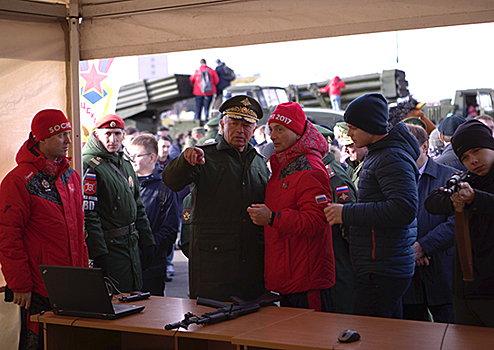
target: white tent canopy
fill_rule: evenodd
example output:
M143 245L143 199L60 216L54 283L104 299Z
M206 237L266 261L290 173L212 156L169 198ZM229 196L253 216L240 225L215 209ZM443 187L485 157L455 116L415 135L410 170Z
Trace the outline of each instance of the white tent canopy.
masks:
M494 20L494 0L409 0L405 1L387 0L356 0L352 1L318 0L130 0L123 1L113 0L0 0L0 100L2 104L0 111L0 124L4 131L0 144L0 179L15 166L15 153L28 136L31 118L40 109L49 107L64 109L74 125L72 153L76 170L80 170L81 163L79 105L79 60L160 53L339 36L357 34L487 22ZM11 315L16 314L17 308L0 302L0 324L12 326ZM4 332L10 339L0 339L0 343L12 349L18 336L13 332Z
M0 5L0 31L4 34L1 41L0 77L1 81L0 93L3 103L0 120L8 129L8 135L0 144L0 153L3 160L0 170L0 178L15 165L14 158L15 152L27 136L29 121L37 110L48 107L62 108L73 121L75 130L80 129L79 117L78 68L79 60L160 53L338 36L378 32L486 22L490 22L494 17L494 2L487 0L474 0L467 2L456 0L412 0L404 1L382 0L359 0L346 2L331 0L224 0L209 1L205 0L47 0L41 1L19 0L1 0ZM80 169L80 133L75 131L73 152L76 169Z

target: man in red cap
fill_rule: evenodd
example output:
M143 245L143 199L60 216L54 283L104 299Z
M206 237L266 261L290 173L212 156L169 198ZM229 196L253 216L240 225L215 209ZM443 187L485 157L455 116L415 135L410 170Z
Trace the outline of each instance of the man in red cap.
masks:
M124 157L122 142L125 135L124 129L125 124L122 118L113 114L109 114L97 120L95 127L83 149L84 189L84 203L86 239L90 258L93 259L93 265L102 269L104 275L109 275L118 282L117 288L122 292L139 291L142 287L142 271L150 267L153 259L155 242L140 194L139 182L129 158ZM142 251L142 262L139 256L139 247Z
M0 261L7 284L6 297L21 307L21 324L20 349L43 347L42 335L38 323L29 321L29 316L51 308L38 266L39 264L88 267L87 247L84 241L82 197L80 176L69 165L69 159L66 155L71 139L71 124L62 111L55 109L46 109L38 112L32 120L31 133L16 155L17 166L3 179L0 190Z
M267 290L281 293L281 306L313 309L320 311L330 311L330 288L335 284L335 271L331 232L331 226L327 223L323 209L331 200L330 177L322 161L328 150L328 142L307 119L299 103L288 102L278 105L268 121L271 139L273 143L275 152L270 159L272 174L267 186L265 203L253 203L247 210L253 222L257 225L263 226L265 230L265 281Z

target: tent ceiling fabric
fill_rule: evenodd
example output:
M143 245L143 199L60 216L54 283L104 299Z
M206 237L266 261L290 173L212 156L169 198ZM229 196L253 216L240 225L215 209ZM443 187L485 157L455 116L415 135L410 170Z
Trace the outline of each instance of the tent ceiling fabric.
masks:
M494 18L494 2L490 0L454 1L450 0L411 0L407 1L373 0L340 1L330 0L241 0L208 1L188 0L161 1L148 0L115 1L110 3L100 0L81 0L83 20L80 26L81 42L81 59L87 59L172 52L219 47L223 47L318 38L375 32L412 29L474 23L491 22Z
M45 17L51 15L59 20L66 13L78 14L83 19L79 28L81 60L100 58L172 52L220 47L227 47L368 33L489 22L494 20L494 1L490 0L410 0L406 1L386 0L356 0L352 1L326 0L222 0L43 0L38 1L22 0L3 0L0 4L0 16L11 13L39 13Z

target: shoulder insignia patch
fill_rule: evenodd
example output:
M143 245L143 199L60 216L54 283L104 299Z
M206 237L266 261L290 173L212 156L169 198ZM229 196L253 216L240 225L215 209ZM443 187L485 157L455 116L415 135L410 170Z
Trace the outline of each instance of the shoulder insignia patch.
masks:
M340 186L335 189L336 192L337 202L343 203L341 202L348 202L350 199L350 192L348 186Z
M185 223L189 223L191 219L191 209L183 209L182 222Z

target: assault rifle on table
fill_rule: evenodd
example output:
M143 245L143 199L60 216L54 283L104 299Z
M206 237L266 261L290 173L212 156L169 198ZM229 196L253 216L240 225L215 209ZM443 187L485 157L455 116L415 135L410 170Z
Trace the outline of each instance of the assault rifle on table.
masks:
M243 301L242 299L235 297L231 297L233 303L228 303L204 298L198 297L197 300L197 305L209 306L217 308L217 310L207 312L200 316L196 316L191 312L186 313L183 320L175 323L165 325L165 330L169 330L176 329L181 327L187 329L190 324L202 324L207 325L214 324L228 320L234 319L240 316L256 312L262 307L271 305L275 302L280 300L280 296L267 291L257 299L250 301Z

